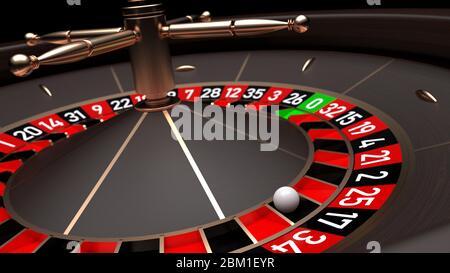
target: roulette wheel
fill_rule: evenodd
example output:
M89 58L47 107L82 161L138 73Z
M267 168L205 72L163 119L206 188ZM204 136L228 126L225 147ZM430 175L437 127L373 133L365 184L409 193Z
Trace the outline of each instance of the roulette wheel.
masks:
M122 9L124 25L113 28L59 31L41 35L28 33L24 42L2 45L0 52L3 84L0 89L0 253L118 253L141 252L170 253L281 253L358 252L423 252L450 251L448 235L450 181L450 81L448 65L450 9L371 9L292 12L232 18L216 18L208 12L167 21L162 4L138 0L125 2ZM285 210L274 201L274 192L285 186L299 201ZM117 62L112 58L118 52L129 51L129 58ZM89 67L70 66L66 63L82 64L86 58L92 59ZM95 65L96 55L113 61ZM45 69L65 71L45 75ZM276 197L283 202L291 197Z

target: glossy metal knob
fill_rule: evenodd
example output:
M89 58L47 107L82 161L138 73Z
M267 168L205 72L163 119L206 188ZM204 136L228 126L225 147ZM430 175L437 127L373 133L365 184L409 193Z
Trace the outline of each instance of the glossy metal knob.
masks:
M34 70L38 67L37 57L32 55L33 56L29 56L22 54L17 54L12 57L9 62L10 67L10 71L16 76L20 77L24 77L28 75Z

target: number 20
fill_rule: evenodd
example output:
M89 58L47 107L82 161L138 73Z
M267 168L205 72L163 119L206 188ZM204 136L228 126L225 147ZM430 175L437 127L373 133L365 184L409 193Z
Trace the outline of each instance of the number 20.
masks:
M27 127L26 126L23 130L15 131L12 136L19 137L24 141L28 141L34 139L34 138L43 134L43 132L37 128L30 126Z

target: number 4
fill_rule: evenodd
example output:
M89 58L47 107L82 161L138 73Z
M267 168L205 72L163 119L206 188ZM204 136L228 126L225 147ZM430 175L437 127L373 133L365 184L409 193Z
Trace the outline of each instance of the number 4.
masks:
M362 149L365 148L369 147L376 144L376 142L383 141L385 141L385 138L376 138L378 139L374 139L362 140L360 143L362 144L358 147Z

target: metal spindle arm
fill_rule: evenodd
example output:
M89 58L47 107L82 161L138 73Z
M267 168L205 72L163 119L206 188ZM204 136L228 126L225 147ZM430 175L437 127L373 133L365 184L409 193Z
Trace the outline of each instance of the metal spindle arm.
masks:
M29 33L25 34L25 39L28 46L33 46L44 43L62 45L82 40L90 39L106 35L114 34L125 30L123 27L116 27L114 28L91 29L87 30L75 30L59 31L50 33L40 36L33 33ZM211 22L211 15L209 11L205 11L199 15L190 15L166 21L168 25L199 22Z
M174 39L207 38L218 37L236 37L260 35L286 29L300 33L305 33L308 29L308 20L306 16L300 15L293 19L285 21L261 19L252 19L232 20L212 22L179 24L174 24L160 27L161 36Z
M42 42L64 44L39 56L18 54L10 58L10 71L17 76L26 76L43 65L53 65L74 62L90 57L130 46L130 61L133 73L133 78L136 92L146 95L146 100L136 105L136 109L146 112L157 111L168 109L179 101L175 98L167 98L167 92L175 87L174 73L167 39L181 39L252 36L285 30L301 33L308 31L308 18L302 15L286 21L262 19L245 19L210 22L209 12L196 17L200 22L190 22L195 20L190 16L170 22L166 22L164 9L161 3L150 3L150 0L128 0L128 4L122 8L124 23L124 28L88 30L84 31L55 32L41 37L31 34L27 34L28 44L32 45Z
M130 30L122 30L122 28L114 28L110 29L104 29L80 31L65 32L54 32L35 39L63 45L39 56L27 56L20 54L13 56L10 61L11 71L14 75L23 77L28 75L34 70L40 67L40 65L53 65L73 62L133 45L138 41L139 32ZM301 15L293 19L285 21L258 19L228 20L228 21L171 24L160 27L160 38L184 39L197 38L232 37L249 36L264 34L286 29L300 33L305 33L308 29L308 20L305 16ZM91 40L87 38L81 39L81 37L94 36ZM28 43L34 43L32 38ZM97 37L95 37L101 34L108 34ZM76 40L76 41L67 43L67 41Z
M121 48L128 47L136 43L139 39L139 33L129 30L102 36L91 39L81 40L63 45L49 51L39 56L28 56L21 54L14 55L10 61L11 71L14 75L22 77L29 75L32 71L37 69L42 65L54 65L74 62L93 56L113 51Z

